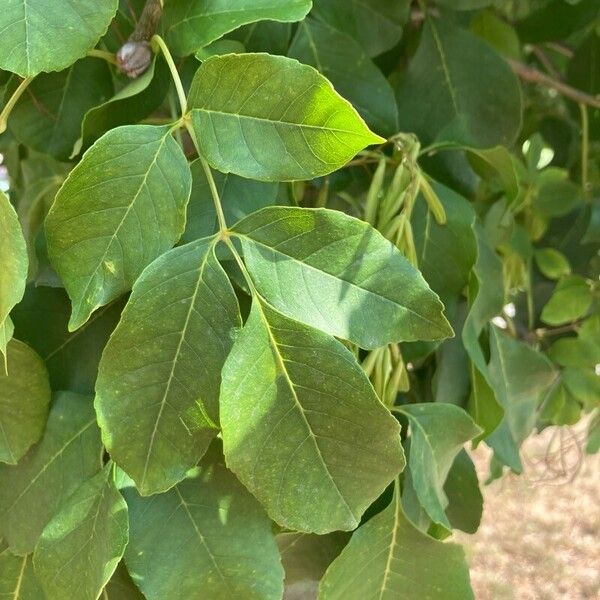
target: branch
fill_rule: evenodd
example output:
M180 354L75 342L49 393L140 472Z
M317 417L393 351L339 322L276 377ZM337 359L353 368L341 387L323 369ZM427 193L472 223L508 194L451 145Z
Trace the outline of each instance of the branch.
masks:
M596 97L576 89L541 72L509 58L506 58L514 72L524 81L549 87L554 89L563 95L578 103L600 109L600 97Z

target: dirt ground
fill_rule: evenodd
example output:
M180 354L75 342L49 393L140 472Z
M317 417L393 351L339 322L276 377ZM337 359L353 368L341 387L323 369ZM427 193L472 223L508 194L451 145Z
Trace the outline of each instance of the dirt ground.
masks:
M525 474L520 477L508 475L484 488L485 507L481 527L475 536L462 535L458 541L464 544L471 567L473 587L478 600L600 600L600 455L586 456L581 453L585 423L573 430L564 428L549 430L531 438L525 445ZM486 478L489 452L481 446L473 454L482 481Z

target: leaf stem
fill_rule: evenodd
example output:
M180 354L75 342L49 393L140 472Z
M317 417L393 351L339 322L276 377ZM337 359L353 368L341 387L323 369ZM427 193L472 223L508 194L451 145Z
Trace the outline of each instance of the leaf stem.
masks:
M169 67L177 92L181 106L182 116L187 115L187 100L185 91L175 63L166 43L165 44L164 40L157 34L152 37L151 42L153 49L160 49Z
M198 153L199 159L205 173L208 182L216 212L221 236L225 240L228 236L228 229L225 218L220 197L214 177L210 166L202 154L198 143L195 131L189 119L185 119L185 125L194 144Z
M8 119L14 107L33 79L33 77L29 77L22 80L22 81L6 104L0 115L0 134L4 133L7 129Z
M582 138L581 143L581 172L582 186L586 195L588 194L589 178L588 166L589 160L589 120L587 106L583 103L579 103L579 105L581 116Z
M106 51L98 49L92 49L87 52L87 56L102 59L113 65L117 66L118 64L116 57L113 53Z

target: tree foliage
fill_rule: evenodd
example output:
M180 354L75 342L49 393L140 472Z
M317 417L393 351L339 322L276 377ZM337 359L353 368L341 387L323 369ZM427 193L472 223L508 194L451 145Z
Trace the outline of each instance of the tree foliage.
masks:
M479 480L466 448L485 442L493 452L489 479L524 470L519 448L527 437L551 425L568 426L591 414L587 452L597 451L600 428L600 288L598 284L600 235L600 7L595 0L301 0L129 1L6 0L0 12L0 148L9 177L0 205L0 592L16 600L124 598L276 600L283 597L331 599L473 598L462 547L446 539L455 529L476 532L483 507Z

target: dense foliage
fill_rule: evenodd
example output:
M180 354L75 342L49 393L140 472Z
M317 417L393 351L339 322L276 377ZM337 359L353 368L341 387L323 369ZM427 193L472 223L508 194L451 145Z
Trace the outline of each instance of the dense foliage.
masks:
M0 438L0 595L16 600L121 598L274 600L279 598L467 600L472 594L464 551L448 538L454 529L476 532L483 508L480 484L465 445L487 444L493 451L489 480L524 469L519 447L529 435L550 425L568 426L589 419L588 452L600 445L600 297L598 252L600 237L600 5L597 0L172 0L143 2L139 0L4 0L0 12L0 86L3 90L0 145L10 181L0 196Z

